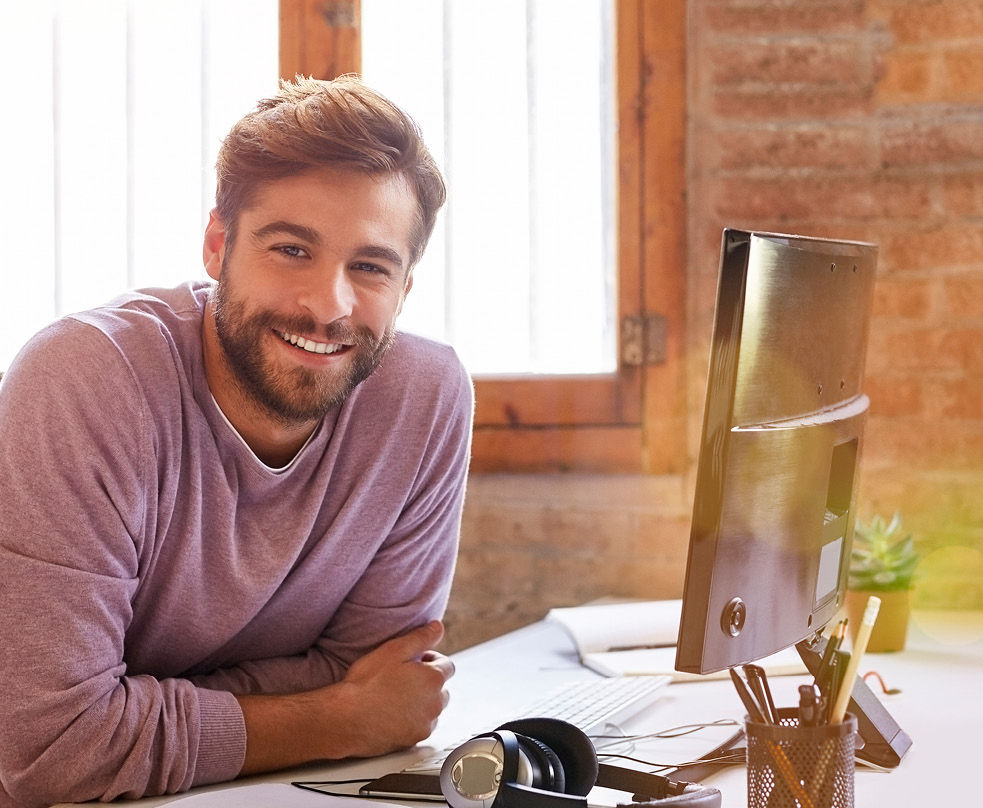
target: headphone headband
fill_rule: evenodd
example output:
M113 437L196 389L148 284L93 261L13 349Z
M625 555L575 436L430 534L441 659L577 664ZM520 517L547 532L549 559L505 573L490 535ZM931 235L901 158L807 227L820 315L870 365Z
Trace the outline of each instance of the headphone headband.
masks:
M532 718L508 723L490 732L475 737L448 754L440 773L441 790L450 808L587 808L587 795L594 785L633 793L633 800L618 807L639 806L666 808L721 808L720 790L690 783L674 782L662 776L599 763L591 740L575 726L556 719Z

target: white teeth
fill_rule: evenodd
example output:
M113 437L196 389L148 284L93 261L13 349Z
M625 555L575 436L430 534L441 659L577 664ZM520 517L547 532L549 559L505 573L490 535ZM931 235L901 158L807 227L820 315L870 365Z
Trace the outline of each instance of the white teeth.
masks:
M327 354L331 354L341 349L342 345L335 343L323 343L310 340L295 335L282 332L278 332L282 339L307 351L312 353Z

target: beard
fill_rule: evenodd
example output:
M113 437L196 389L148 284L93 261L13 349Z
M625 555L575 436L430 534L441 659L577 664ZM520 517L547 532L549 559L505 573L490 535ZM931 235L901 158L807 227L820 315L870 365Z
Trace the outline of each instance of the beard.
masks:
M319 341L345 343L349 361L337 368L318 372L304 367L283 367L264 352L263 347L270 334L281 340L277 332L318 334L317 325L312 318L283 316L267 310L248 312L243 300L231 291L226 271L218 282L214 295L214 318L218 339L240 391L279 422L286 424L319 420L328 412L342 403L356 387L373 373L394 341L395 327L391 322L379 338L367 327L354 328L341 321L330 323Z

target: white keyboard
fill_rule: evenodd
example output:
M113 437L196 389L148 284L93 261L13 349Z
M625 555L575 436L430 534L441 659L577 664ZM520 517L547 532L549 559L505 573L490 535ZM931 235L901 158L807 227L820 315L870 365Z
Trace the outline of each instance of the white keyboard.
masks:
M656 703L661 698L663 689L672 680L667 676L625 676L584 679L563 685L521 711L515 718L549 717L563 720L579 728L586 734L598 733L606 728L617 728L619 723L628 719ZM463 738L458 742L446 747L433 756L410 766L404 771L417 772L438 771L447 755L469 738Z
M588 735L599 730L628 719L655 703L662 695L662 690L671 680L671 676L619 676L576 681L560 687L541 700L530 705L522 711L522 717L548 717L561 719L576 726Z

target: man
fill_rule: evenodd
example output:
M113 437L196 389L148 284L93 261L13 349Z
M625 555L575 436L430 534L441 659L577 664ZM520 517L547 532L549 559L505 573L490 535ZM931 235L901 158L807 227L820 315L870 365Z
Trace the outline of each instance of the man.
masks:
M219 157L216 205L206 228L203 256L210 282L132 293L98 309L61 319L30 340L0 383L0 782L0 807L159 794L313 760L375 755L411 745L429 735L445 702L451 662L435 651L454 564L467 467L472 406L471 383L451 349L395 331L394 324L444 198L444 184L415 127L400 111L352 78L323 82L298 78L232 128Z

